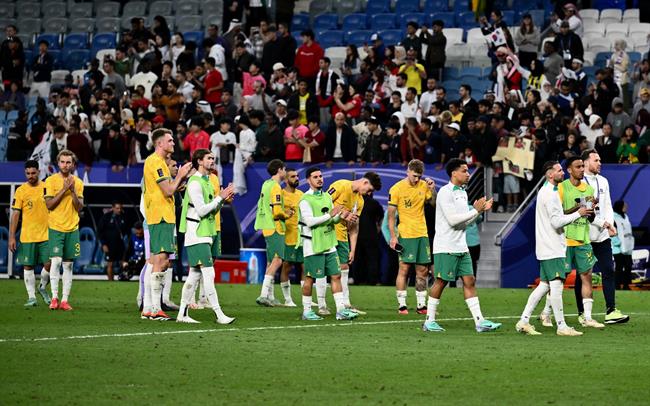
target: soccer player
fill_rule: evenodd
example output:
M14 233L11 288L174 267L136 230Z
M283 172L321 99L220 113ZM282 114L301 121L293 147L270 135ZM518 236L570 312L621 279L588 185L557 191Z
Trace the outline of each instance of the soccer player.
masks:
M406 178L393 185L389 191L388 212L388 227L390 234L390 247L399 252L399 268L396 280L396 293L399 314L408 314L407 301L407 279L410 266L414 264L416 273L416 285L417 313L426 314L426 294L429 265L431 261L430 248L424 210L424 204L435 204L435 182L431 179L423 180L424 166L422 161L415 159L408 162ZM396 228L396 217L399 217L399 224ZM394 233L397 227L398 233Z
M292 266L296 266L302 273L303 269L303 256L302 247L298 246L298 216L294 214L285 221L285 239L284 256L285 260L282 266L280 281L282 291L285 301L284 305L287 307L297 307L291 296L291 292L289 276ZM283 200L285 208L295 213L298 213L298 203L303 196L303 192L297 188L299 185L299 177L297 171L292 168L286 168L286 174L285 187L282 191Z
M188 276L184 285L177 322L190 323L199 323L188 315L188 306L192 299L198 282L202 279L207 299L215 314L217 323L222 324L231 324L236 319L226 316L222 311L214 284L215 272L213 266L213 246L216 236L215 214L219 211L226 200L234 196L234 188L232 183L217 195L209 175L214 166L215 156L207 149L197 149L192 156L192 164L196 171L193 175L189 177L182 205L182 211L179 231L185 233L185 240L190 268Z
M341 282L344 302L346 307L359 314L366 314L351 305L349 294L349 268L354 260L358 235L358 221L364 205L364 201L363 196L381 189L381 178L374 172L366 172L362 178L353 181L342 179L331 184L327 192L331 197L335 206L343 206L350 215L347 219L336 224L335 228L337 240L337 252L341 269ZM319 301L319 314L329 313L326 306L323 308ZM317 296L319 300L318 293L317 288Z
M169 255L176 252L175 231L175 219L174 194L188 174L192 165L190 161L179 169L176 177L172 179L166 160L174 151L174 143L170 129L159 128L153 131L152 138L155 150L145 161L144 168L144 196L145 216L148 226L150 237L149 241L151 256L145 272L145 302L142 317L160 320L166 320L170 318L161 310L161 297L165 271L169 266ZM147 307L148 303L147 296L151 295L151 305Z
M345 306L341 283L340 269L336 247L337 242L335 230L335 226L343 217L348 217L350 213L342 206L334 206L330 194L322 192L323 184L323 177L321 171L318 167L311 167L306 170L306 175L310 190L303 195L299 203L300 244L303 248L305 272L305 280L302 290L303 320L322 320L322 317L311 310L312 298L312 287L315 280L330 276L333 295L336 303L336 320L352 320L359 315Z
M567 325L564 318L562 294L566 274L570 271L570 267L566 260L566 239L564 233L564 227L581 217L585 217L593 214L593 210L583 206L577 211L568 215L564 214L558 192L558 184L564 180L564 173L560 164L556 161L551 161L544 164L543 171L546 181L537 194L535 221L536 256L540 263L540 283L529 297L521 318L516 325L516 331L529 335L540 335L529 322L533 311L541 299L550 291L550 300L557 323L557 335L564 336L579 336L583 334Z
M262 230L266 244L267 267L260 295L256 300L259 305L266 306L277 306L281 303L275 299L273 283L275 275L281 266L284 258L285 235L285 221L296 213L290 209L285 209L283 204L281 182L285 180L286 170L284 162L278 159L273 159L267 165L267 172L272 177L263 183L258 202L254 230Z
M470 175L467 164L464 160L453 158L448 163L445 169L451 181L439 190L436 201L436 231L433 246L436 279L431 289L427 309L427 318L422 327L423 331L434 332L445 331L435 320L437 307L444 289L448 282L455 281L458 277L462 277L465 301L472 315L477 332L493 331L500 327L502 323L495 323L483 318L476 292L471 258L466 241L465 227L474 222L480 214L491 209L493 201L482 197L473 203L473 209L469 209L467 195L465 188L469 180Z
M584 313L580 323L583 327L604 328L604 324L598 322L592 318L593 299L592 282L592 269L596 262L590 242L590 220L585 217L580 217L565 227L565 234L567 241L567 261L575 267L577 273L576 282L579 277L582 283L581 294ZM583 181L585 168L584 162L581 157L573 156L568 158L566 162L569 178L558 185L558 191L565 214L571 214L577 211L583 206L593 208L595 203L593 187Z
M601 168L601 158L595 150L587 150L582 153L582 158L585 165L585 172L584 181L594 189L594 197L598 202L595 212L595 218L590 224L590 229L589 233L593 252L597 260L598 267L602 274L603 292L606 304L606 314L604 324L624 323L629 321L629 316L624 314L616 308L614 267L611 240L609 239L617 234L614 224L614 216L608 180L600 174ZM582 314L584 310L582 305L581 286L581 280L577 278L575 285L575 295L580 316L579 321L583 322Z
M28 295L28 299L24 306L29 307L37 306L34 267L39 264L43 265L40 284L38 290L44 301L49 305L51 301L50 297L46 289L49 278L50 261L48 247L48 211L43 197L45 193L45 184L39 180L39 165L37 161L29 160L24 165L25 170L26 182L16 189L12 204L12 211L8 243L9 249L17 255L17 263L23 266L24 280ZM18 225L22 217L20 244L17 246L15 237Z
M73 310L68 301L72 283L72 276L73 260L80 255L79 224L79 213L83 207L83 182L77 177L73 175L77 159L74 153L64 149L57 154L57 161L60 172L47 178L45 182L45 202L49 211L48 224L48 236L51 266L50 270L52 298L49 308L53 310L60 309L67 311ZM62 299L59 304L59 289L60 269L61 265L63 269L63 286Z

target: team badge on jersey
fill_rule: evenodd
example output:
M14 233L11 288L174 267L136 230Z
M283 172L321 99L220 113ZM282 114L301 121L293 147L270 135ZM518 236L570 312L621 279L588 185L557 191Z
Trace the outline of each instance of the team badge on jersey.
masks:
M334 188L330 188L328 191L329 194L332 195L335 193L335 189Z
M157 173L159 177L163 177L164 175L163 170L164 169L161 168L157 169Z

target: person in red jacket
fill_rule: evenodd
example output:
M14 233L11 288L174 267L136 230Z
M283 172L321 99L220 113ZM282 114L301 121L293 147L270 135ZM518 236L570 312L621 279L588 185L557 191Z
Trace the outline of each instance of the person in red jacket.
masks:
M307 80L310 89L314 90L316 78L320 69L319 62L324 56L324 52L320 45L314 41L314 33L310 28L301 32L301 36L303 40L303 44L297 50L295 58L294 65L298 72L299 77Z
M221 103L221 97L224 85L223 77L219 71L215 67L215 58L209 57L205 59L205 64L207 72L204 79L205 100L213 106L217 104Z
M185 137L179 139L179 146L181 150L189 150L190 156L192 156L197 149L210 149L210 135L203 130L204 122L203 118L200 116L195 116L191 121L190 128Z

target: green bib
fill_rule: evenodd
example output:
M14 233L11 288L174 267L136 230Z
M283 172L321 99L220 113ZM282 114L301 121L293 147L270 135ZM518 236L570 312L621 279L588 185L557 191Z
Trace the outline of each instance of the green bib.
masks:
M256 216L254 227L255 230L275 230L275 225L273 215L273 210L270 199L271 197L271 191L273 187L277 183L274 179L269 179L263 183L261 190L260 196L258 200ZM284 209L283 202L281 201L282 208Z
M584 192L580 190L571 183L569 179L562 182L563 190L562 204L564 211L575 207L576 203L576 199L580 200L582 198L593 197L594 191L592 187L587 184ZM578 241L584 244L590 244L589 231L589 223L588 219L584 217L580 217L572 223L566 226L565 227L565 235L567 239Z
M190 205L189 191L186 188L182 204L182 210L181 219L179 227L179 231L185 233L187 230L187 221L199 222L197 230L197 236L202 237L211 237L216 234L215 227L215 215L214 211L199 219L188 219L187 216L188 209ZM199 182L201 187L204 203L210 203L214 198L215 193L212 184L207 176L191 176L188 181L188 185L193 182Z
M324 223L311 228L311 239L313 252L317 254L326 252L337 245L336 235L334 226L335 222L331 219ZM314 217L320 216L331 211L333 207L331 196L326 193L319 192L312 194L305 193L300 200L304 200L308 202L311 208Z

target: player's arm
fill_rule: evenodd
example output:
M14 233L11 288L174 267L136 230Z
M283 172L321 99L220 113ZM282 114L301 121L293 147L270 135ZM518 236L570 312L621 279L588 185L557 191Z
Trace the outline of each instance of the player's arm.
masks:
M164 196L168 198L173 196L176 191L180 188L183 182L188 175L192 167L191 161L179 168L176 178L172 180L168 177L162 177L162 176L157 179L157 182L162 191ZM163 173L159 172L161 174Z
M83 202L83 185L77 187L76 182L73 180L72 186L70 188L72 199L73 206L77 212L80 212L83 208L84 207Z
M51 194L51 185L50 187L46 181L46 190L45 201L47 209L51 211L55 209L59 204L63 198L64 194L69 190L70 184L69 180L71 179L70 177L66 179L65 178L63 188L54 195Z
M340 206L334 207L330 213L327 213L320 216L314 216L310 204L306 200L302 200L299 204L301 218L300 216L300 222L308 227L312 228L331 221L336 221L340 219L339 212L340 214Z
M271 190L270 202L272 210L274 220L286 220L294 214L292 209L283 210L281 202L282 202L282 190L279 185L275 184Z
M21 213L21 210L15 207L13 207L12 214L10 219L9 236L8 242L9 248L14 253L16 249L16 241L15 237Z
M454 228L468 224L474 221L479 214L477 207L485 206L485 198L480 199L474 204L474 208L466 212L457 212L451 193L447 193L438 196L437 209L442 211L442 213L449 223Z
M563 211L559 200L552 199L546 203L547 214L552 226L556 229L560 229L581 217L590 215L594 211L588 209L585 207L579 207L568 214Z
M350 246L349 261L353 263L355 255L358 236L358 222L348 222L347 224Z
M391 248L394 248L398 241L397 236L395 231L396 229L395 224L396 226L396 217L397 207L389 203L388 210L388 230L390 235L390 239L389 244Z
M425 181L429 190L429 191L426 196L426 202L430 205L435 208L436 206L437 192L435 188L435 183L433 179L429 178L428 177Z

